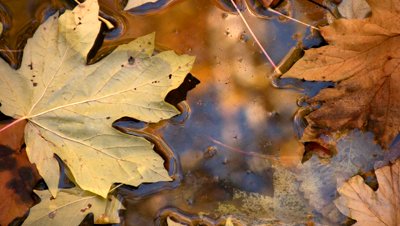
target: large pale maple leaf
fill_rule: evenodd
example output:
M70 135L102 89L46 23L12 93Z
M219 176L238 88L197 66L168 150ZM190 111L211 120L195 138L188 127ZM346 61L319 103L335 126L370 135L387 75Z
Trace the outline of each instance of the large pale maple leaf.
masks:
M387 148L399 132L400 128L400 22L400 0L367 0L372 10L371 17L364 19L340 19L325 27L321 28L321 34L329 45L305 51L304 57L297 62L283 77L290 77L314 81L336 81L336 87L322 90L319 94L307 101L311 104L323 103L321 107L310 114L306 118L309 124L303 136L304 142L314 139L309 134L329 133L344 129L359 128L374 132L376 139L383 147Z
M99 7L96 0L87 0L72 11L67 11L61 16L54 15L40 26L25 48L21 68L14 70L4 61L0 59L0 111L16 119L28 121L25 130L25 139L29 160L35 164L48 186L51 193L56 196L59 175L59 166L53 155L58 155L72 173L72 178L81 188L106 197L112 183L121 183L136 186L144 182L166 181L171 180L163 165L163 159L153 151L153 145L145 139L124 134L112 128L112 122L126 115L147 122L157 122L171 117L179 113L177 109L164 101L166 94L180 84L191 68L194 58L186 55L178 56L171 50L152 56L154 47L154 34L139 38L128 44L120 46L112 53L94 65L86 65L86 56L94 43L100 29L100 23L98 19Z

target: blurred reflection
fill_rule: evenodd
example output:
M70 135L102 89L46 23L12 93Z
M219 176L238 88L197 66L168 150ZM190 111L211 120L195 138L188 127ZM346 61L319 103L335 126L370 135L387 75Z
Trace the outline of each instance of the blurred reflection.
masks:
M238 191L260 195L273 201L274 194L280 194L287 186L274 187L273 181L282 181L274 178L276 167L293 167L301 161L303 150L297 140L292 124L292 117L297 108L296 100L301 94L295 91L274 89L271 85L270 76L272 69L253 41L239 17L225 12L213 5L211 1L197 0L188 0L179 2L166 10L150 15L125 15L129 25L137 28L125 32L124 36L128 39L155 31L157 43L161 49L172 49L180 53L186 53L198 57L192 72L201 82L196 88L189 93L187 102L190 107L191 114L184 124L179 125L166 123L156 126L158 133L179 157L182 165L183 179L180 186L172 190L165 190L149 196L141 197L134 196L130 190L124 189L120 191L127 200L126 225L152 224L155 216L166 208L173 207L190 215L202 214L216 220L228 213L221 211L221 205L233 205L240 212L242 203L234 198ZM245 11L245 16L264 46L275 62L279 62L291 48L306 36L310 34L306 27L272 17L270 20L262 20ZM287 10L297 7L293 14L308 22L308 17L322 12L306 1L289 1ZM295 223L304 222L308 214L304 213L296 219L289 218ZM110 38L104 42L105 46L104 50L116 43ZM259 212L258 218L270 218L272 213ZM284 221L283 217L273 216L277 222ZM301 15L301 11L308 11L309 14Z

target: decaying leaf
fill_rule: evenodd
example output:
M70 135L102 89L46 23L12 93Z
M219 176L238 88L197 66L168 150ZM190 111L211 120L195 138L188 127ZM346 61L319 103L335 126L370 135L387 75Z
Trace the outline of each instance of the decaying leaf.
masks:
M23 225L51 226L53 225L62 226L79 225L86 215L93 212L95 223L105 224L110 223L119 223L118 209L121 209L122 205L119 200L114 198L109 201L92 193L84 191L78 188L74 188L70 189L60 189L60 190L56 199L52 198L51 194L47 191L34 191L41 199L40 203L31 208L30 213ZM110 205L113 208L109 208Z
M384 152L378 145L373 142L373 133L363 133L356 130L351 132L347 136L340 138L337 142L338 153L326 162L322 162L317 156L313 156L310 160L299 166L299 175L298 177L301 182L301 189L311 205L316 211L322 215L321 224L339 224L343 217L333 204L333 202L336 197L336 191L337 187L342 185L346 180L360 172L364 173L373 170L375 161L376 162L384 159Z
M34 165L30 163L26 154L25 150L22 146L24 142L23 132L26 123L23 121L8 130L0 133L0 214L0 225L7 225L17 217L23 217L24 215L34 203L32 196L31 197L33 188L40 178Z
M159 1L157 0L129 0L127 4L124 9L124 10L128 10L142 5L148 3L153 3Z
M342 213L358 221L355 225L372 226L395 226L400 225L400 160L397 160L393 165L380 168L375 171L379 185L378 191L374 191L366 184L361 176L355 176L338 189L340 196L335 202L336 205Z
M171 50L152 56L154 47L154 33L119 47L112 53L101 61L93 65L86 65L86 56L96 38L100 28L98 3L94 0L87 0L72 11L66 11L59 19L57 15L52 16L40 26L33 37L27 42L21 68L15 71L4 61L0 59L0 110L5 114L20 120L29 120L25 129L25 139L29 159L35 164L55 197L59 178L53 172L58 170L51 153L57 154L71 171L74 181L83 189L106 197L112 183L121 183L137 186L141 183L171 180L163 165L163 159L153 151L153 145L144 139L124 134L112 128L112 123L121 117L128 116L147 122L157 122L171 117L179 113L177 109L164 101L166 94L180 84L191 68L194 58L189 56L178 56Z
M344 129L359 128L374 132L377 140L384 148L388 148L400 129L400 75L400 0L367 0L372 10L371 17L364 19L342 19L334 21L331 25L321 28L321 33L329 45L305 51L305 56L296 63L284 76L314 81L333 81L337 83L335 87L322 90L318 95L308 100L311 105L322 103L321 107L310 114L306 118L309 124L304 134L312 134L316 136L322 133L329 133ZM315 137L303 136L303 141L312 141Z

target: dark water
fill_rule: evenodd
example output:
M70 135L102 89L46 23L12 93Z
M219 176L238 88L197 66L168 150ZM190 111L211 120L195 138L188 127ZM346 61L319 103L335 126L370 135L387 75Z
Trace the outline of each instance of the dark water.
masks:
M275 173L274 164L288 169L295 166L302 160L303 147L298 141L293 119L298 107L296 103L303 93L312 95L320 88L331 84L316 85L292 80L277 80L272 78L272 69L249 34L239 17L230 13L232 6L226 1L191 0L182 0L171 3L164 1L126 12L122 11L124 1L112 0L100 0L102 15L117 27L112 31L103 26L101 38L94 49L91 62L95 62L121 44L148 33L156 31L156 43L159 50L169 49L196 56L196 61L192 73L200 82L188 95L185 102L176 103L183 113L171 120L149 125L131 120L117 123L123 130L146 138L156 143L159 152L166 160L166 166L176 180L170 183L145 184L138 188L122 187L117 191L122 196L126 210L122 212L123 225L165 225L167 216L190 225L205 225L224 224L230 212L224 211L225 206L243 210L243 201L235 198L238 193L257 194L261 197L273 197L276 191L272 182ZM1 20L5 25L4 35L0 38L0 48L14 51L2 51L0 55L16 68L20 61L23 47L38 25L55 10L73 7L73 1L0 1ZM252 7L243 13L275 63L279 63L290 50L297 45L308 47L320 45L321 39L308 28L263 11L261 7ZM281 5L280 10L298 19L316 25L324 24L325 10L307 0L290 0ZM244 214L232 217L249 223L258 218L263 218L266 213L261 211L258 215ZM288 87L293 89L278 89L273 86ZM266 16L261 18L253 13Z

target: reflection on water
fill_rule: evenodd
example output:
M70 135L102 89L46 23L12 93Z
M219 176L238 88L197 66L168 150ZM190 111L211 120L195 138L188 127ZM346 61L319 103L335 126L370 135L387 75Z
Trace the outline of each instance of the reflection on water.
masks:
M143 185L136 189L129 187L122 187L117 191L123 195L126 209L124 213L124 225L152 225L155 221L165 224L167 216L178 218L183 215L181 221L187 223L188 219L206 225L224 223L228 215L232 215L234 221L246 224L257 221L261 223L306 223L311 212L298 192L296 177L286 169L297 165L302 159L303 147L297 140L293 124L293 116L297 108L296 101L301 95L299 91L275 89L271 83L272 69L256 45L238 16L224 12L211 1L201 0L181 0L164 9L142 14L138 11L122 12L122 0L101 0L102 15L114 23L116 28L110 31L103 27L104 41L92 61L96 61L119 45L142 35L155 31L158 49L172 49L179 53L186 53L197 57L192 73L202 82L189 93L186 102L180 104L187 114L156 125L149 125L146 129L164 140L160 145L169 147L178 159L182 180L169 185L161 184ZM273 16L267 20L252 16L249 11L244 11L245 16L264 46L275 62L281 61L288 51L300 41L307 46L316 45L310 31L304 26ZM9 19L14 22L6 24L5 32L0 42L2 48L21 49L30 33L24 36L20 36L27 29L33 30L44 17L28 14L21 21L31 21L27 24L15 23L16 19ZM284 9L298 19L315 24L323 22L324 11L306 0L289 0ZM22 3L7 9L7 1L0 1L3 8L11 18L15 10L48 14L59 8L72 7L63 1L34 5L21 9ZM2 55L16 66L20 56L19 53L9 52ZM9 37L21 37L20 41Z
M294 176L285 171L285 167L293 167L301 161L303 149L297 140L293 125L293 116L297 108L296 101L301 93L296 91L275 89L271 84L271 68L250 36L238 16L224 12L209 1L199 0L187 0L176 4L166 10L150 15L123 15L128 25L138 27L122 32L125 40L155 31L157 44L162 49L173 49L178 52L197 56L192 73L202 82L188 94L187 103L190 107L191 114L184 124L164 123L155 130L178 156L181 163L183 178L181 184L175 189L165 190L140 198L130 188L123 188L119 191L126 198L125 225L150 225L154 223L155 216L159 216L158 221L165 224L169 212L178 211L176 218L183 214L180 220L184 223L191 218L193 226L204 215L204 225L212 225L224 221L229 214L246 224L252 222L266 223L281 222L297 223L306 222L311 210L304 206L306 202L297 193L296 181ZM245 15L264 46L275 62L279 62L298 41L304 39L311 46L316 44L308 39L311 34L307 28L288 21L282 22L279 17L263 21L245 11ZM317 14L321 17L321 11L306 1L289 1L293 15L306 21ZM111 37L106 35L105 47L99 51L104 51L116 44ZM281 204L289 200L292 205ZM290 213L283 213L285 207ZM293 191L290 195L285 189ZM146 190L146 184L140 188Z

